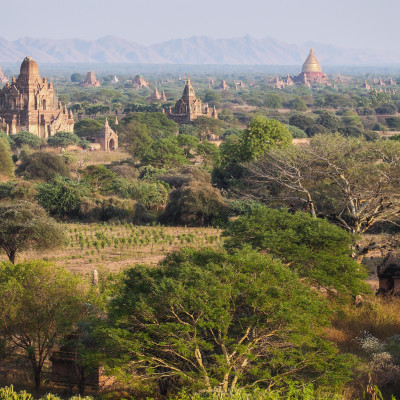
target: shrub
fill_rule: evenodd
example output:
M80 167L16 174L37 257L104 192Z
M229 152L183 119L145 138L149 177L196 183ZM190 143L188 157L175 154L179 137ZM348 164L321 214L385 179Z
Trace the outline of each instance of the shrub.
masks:
M38 179L46 181L52 180L55 176L60 175L65 177L69 177L69 171L64 159L61 156L44 152L36 152L26 157L16 171L17 175L22 176L26 179Z

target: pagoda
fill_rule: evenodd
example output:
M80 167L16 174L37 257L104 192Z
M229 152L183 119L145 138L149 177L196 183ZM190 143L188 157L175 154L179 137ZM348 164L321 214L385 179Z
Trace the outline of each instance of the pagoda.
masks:
M74 128L74 119L71 111L61 104L58 100L52 83L47 81L47 78L40 76L37 62L30 57L26 57L23 61L20 68L20 73L17 78L13 77L11 83L7 83L0 91L0 119L5 123L5 129L7 134L15 134L22 131L26 131L42 138L47 138L60 131L72 133Z
M210 117L217 119L218 117L215 107L211 110L209 108L207 103L203 111L202 101L196 97L194 89L190 81L190 77L188 77L183 93L182 98L177 101L175 105L174 113L170 107L168 113L168 117L178 123L184 124L189 123L201 116Z
M322 72L322 68L315 55L313 49L311 49L309 54L302 67L302 72L298 76L294 77L293 81L297 84L305 84L306 82L311 83L327 83L328 79L326 75Z

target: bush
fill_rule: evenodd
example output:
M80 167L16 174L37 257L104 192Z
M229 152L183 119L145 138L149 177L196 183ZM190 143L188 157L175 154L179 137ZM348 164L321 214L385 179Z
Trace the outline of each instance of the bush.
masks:
M47 181L53 180L55 176L60 175L68 178L70 174L67 166L64 160L61 156L44 152L35 152L25 158L21 165L16 170L17 175L22 176L26 179L37 179Z
M52 136L47 139L47 144L52 147L65 147L76 144L77 145L81 145L82 141L78 136L72 133L66 132L57 132L56 134Z
M12 137L15 148L20 148L24 145L26 145L30 147L35 149L39 147L42 143L42 139L35 135L29 132L20 132L18 133L12 136Z
M218 189L199 181L192 181L189 186L184 186L178 189L171 191L169 197L166 209L162 219L166 221L179 224L202 225L210 225L226 219L226 215L227 207Z
M397 108L394 104L390 103L383 103L377 108L375 110L377 114L383 114L396 115L397 113Z
M3 177L12 177L14 174L14 165L12 157L12 155L9 143L7 140L0 137L0 178Z
M67 215L76 217L80 215L80 209L83 198L89 194L86 186L70 180L61 176L56 176L51 182L38 185L37 188L38 192L36 198L38 201L50 214L62 217Z
M307 133L303 130L295 126L288 125L289 132L290 132L293 138L306 138L308 137Z

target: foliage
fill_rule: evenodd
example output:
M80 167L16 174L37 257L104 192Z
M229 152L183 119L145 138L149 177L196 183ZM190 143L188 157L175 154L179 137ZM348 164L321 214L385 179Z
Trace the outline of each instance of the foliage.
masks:
M24 132L24 131L13 135L12 137L13 143L15 148L20 148L24 145L26 145L30 147L35 149L39 147L42 143L42 139L41 139L37 136L29 132Z
M142 164L149 164L155 167L162 168L171 168L180 166L189 163L184 153L184 149L180 147L178 141L176 137L169 137L167 138L155 140L142 159Z
M125 146L128 153L135 159L141 159L151 146L153 142L148 129L144 124L133 119L132 121L124 125L120 135L121 139L121 143Z
M123 120L124 125L129 125L133 121L138 122L146 127L150 136L152 140L156 140L170 136L178 132L179 129L177 124L173 121L169 119L166 115L159 112L135 112L137 113L132 113Z
M296 97L289 102L289 108L293 110L300 111L305 111L307 110L307 106L303 99L299 97Z
M272 93L270 93L266 95L264 102L265 106L269 108L276 109L282 108L282 100L280 96L276 94Z
M400 143L393 141L367 141L362 138L346 138L338 134L318 135L313 137L309 146L295 146L285 149L275 149L266 153L264 157L246 169L250 175L246 178L247 186L258 197L267 202L279 200L296 209L308 210L312 216L324 216L350 232L361 234L366 232L381 221L393 221L400 206L398 194L400 165L399 161L400 151Z
M0 263L0 331L30 364L34 374L36 388L40 389L42 368L50 353L68 333L72 332L74 326L83 316L85 312L85 297L81 287L80 277L43 261L31 261L14 265L8 262Z
M0 137L0 180L2 176L3 177L12 177L14 174L14 164L12 159L12 155L9 143L8 141Z
M164 214L163 219L169 222L185 224L193 224L208 225L214 223L218 220L223 220L226 213L226 205L218 189L214 188L209 184L199 181L192 181L187 185L185 185L170 192L167 206Z
M87 187L84 185L61 176L56 176L51 182L39 184L37 187L38 192L36 198L40 205L44 207L50 214L62 217L68 215L78 217L80 213L80 208L83 200L88 194Z
M292 139L291 135L287 128L278 121L261 117L255 117L250 123L244 132L242 138L243 154L244 152L245 161L255 160L268 149L276 147L284 147L290 144Z
M397 107L392 103L388 102L389 103L384 103L382 104L378 107L375 110L377 114L383 114L396 115L398 110L397 111Z
M60 175L65 177L69 177L69 170L64 160L61 156L55 154L44 152L34 152L26 157L16 171L17 175L22 176L26 179L38 179L48 181L52 180L55 176Z
M117 174L111 171L105 165L99 164L101 165L91 165L86 168L83 172L83 182L90 186L94 192L99 192L103 194L106 194L112 191L113 184L117 178Z
M96 120L92 119L83 119L74 124L74 134L81 138L93 137L94 136L103 128L103 124L100 122Z
M61 245L64 240L64 234L60 226L52 219L48 217L43 209L36 204L24 201L19 201L11 203L0 203L0 246L6 253L11 262L14 263L18 252L29 248L38 249L55 248Z
M295 126L305 131L308 128L312 126L315 122L314 118L308 115L298 113L290 117L289 122L290 125Z
M341 126L341 122L339 118L331 113L326 111L322 111L318 116L317 121L316 119L316 124L324 126L326 128L332 132L336 132Z
M35 192L34 185L28 182L22 181L8 181L0 184L0 199L19 200L33 200Z
M302 277L306 277L314 285L336 291L340 294L350 294L354 295L368 290L364 280L367 276L365 271L352 257L352 248L355 238L338 227L322 219L313 218L305 213L298 213L292 214L285 210L276 210L261 206L253 209L247 214L232 222L223 234L229 237L226 241L226 247L236 249L248 243L254 248L260 251L264 251L279 258Z
M338 356L334 346L320 337L321 330L327 323L327 307L322 297L302 283L296 275L277 260L248 249L233 254L207 249L197 251L188 249L168 256L158 268L139 266L127 270L119 292L112 301L111 324L105 331L109 339L105 345L104 351L111 346L125 356L123 361L142 378L174 379L177 384L186 384L189 388L213 390L219 387L222 395L238 387L257 385L266 388L278 384L281 388L300 379L306 384L311 381L327 384L339 385L347 379L351 362L349 357ZM114 350L112 361L119 362Z
M228 136L220 148L222 165L226 165L255 160L259 157L266 151L271 148L288 146L292 142L292 137L287 127L279 122L279 121L258 116L253 119L245 130L239 136L233 135Z
M293 138L306 138L308 137L307 133L303 130L293 125L287 125L288 129Z
M221 135L224 125L223 121L221 121L217 119L212 118L203 116L200 116L193 121L193 124L199 131L200 138L203 139L207 137L207 135L212 134L219 136Z
M162 206L167 203L168 195L168 191L165 186L161 182L155 181L156 182L136 181L128 182L124 180L120 179L114 182L113 189L116 193L123 197L127 198L131 198L142 204L147 208L153 208Z
M49 146L56 147L68 147L68 146L76 144L77 145L81 145L81 139L75 134L73 134L69 132L58 132L52 136L47 139L47 143Z

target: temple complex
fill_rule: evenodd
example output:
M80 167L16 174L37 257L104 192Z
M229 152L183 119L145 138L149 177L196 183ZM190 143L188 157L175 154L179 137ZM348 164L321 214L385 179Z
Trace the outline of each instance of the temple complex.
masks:
M86 77L80 84L80 86L85 87L98 87L100 86L100 82L96 79L95 73L92 71L91 71L87 73Z
M307 84L307 83L311 84L315 83L324 84L328 82L328 78L323 72L320 64L315 56L313 49L311 49L309 54L303 65L301 74L293 78L294 83L299 84Z
M1 67L0 68L0 83L4 83L8 82L8 78L5 76L3 71Z
M215 107L211 110L206 103L203 111L202 101L196 97L193 87L190 81L190 77L188 77L183 93L182 98L177 101L175 105L174 112L172 111L171 106L168 112L168 117L178 123L184 124L185 123L189 123L197 118L201 116L209 117L217 119L218 117Z
M0 92L0 117L5 125L7 134L15 134L22 131L27 131L42 138L46 138L60 131L69 132L73 133L74 123L74 119L71 111L67 111L66 107L62 107L56 96L53 85L44 78L40 76L37 64L31 57L26 57L23 61L20 68L20 74L16 80L13 76L11 84L7 83Z

